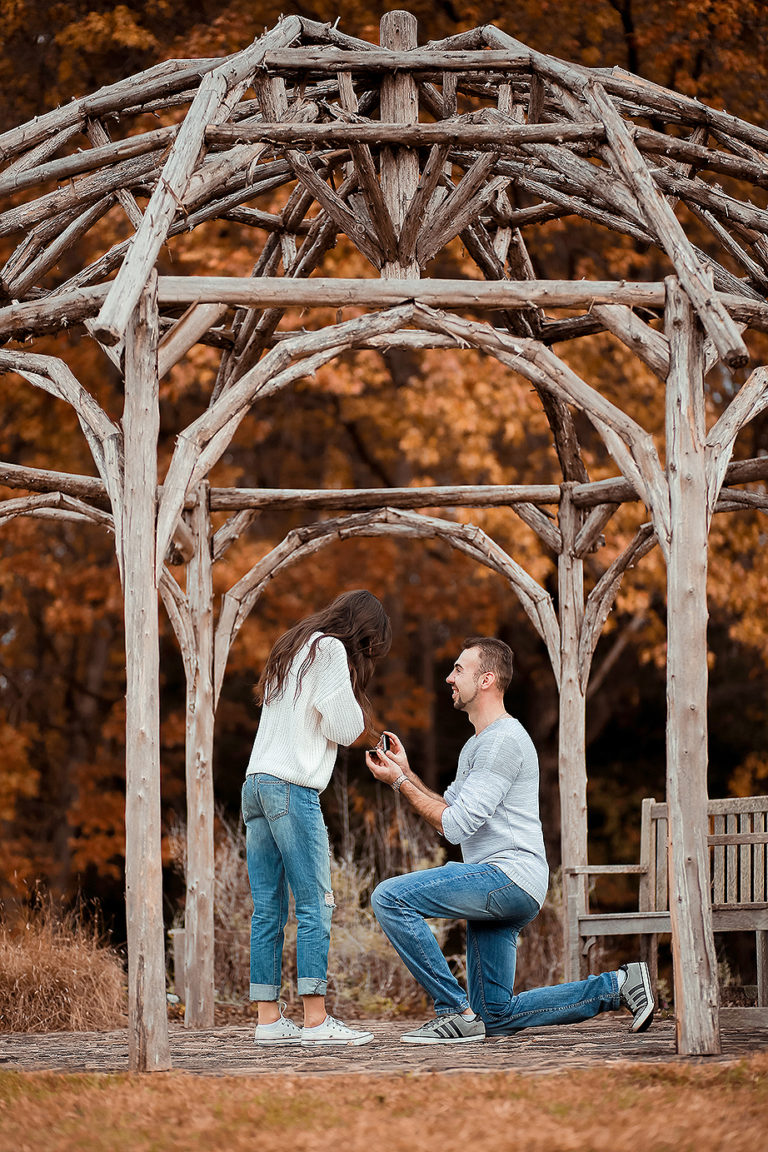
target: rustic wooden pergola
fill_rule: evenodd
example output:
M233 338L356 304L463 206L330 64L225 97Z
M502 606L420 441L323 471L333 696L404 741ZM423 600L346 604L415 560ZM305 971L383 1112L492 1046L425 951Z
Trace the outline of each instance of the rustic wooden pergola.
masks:
M492 25L420 47L411 15L392 11L382 19L380 46L347 36L334 27L291 16L229 59L170 60L0 135L0 195L13 198L0 217L0 236L18 237L0 275L0 367L72 405L92 451L98 478L0 465L0 482L28 493L0 505L0 521L32 514L97 521L113 531L125 605L127 689L126 852L131 1067L144 1070L169 1068L160 849L158 591L180 642L187 680L188 886L186 912L187 1023L213 1024L213 721L231 643L268 582L282 569L338 540L358 536L438 537L505 577L546 646L559 690L562 857L564 868L587 864L585 703L592 656L626 569L657 544L666 562L668 602L668 769L672 930L679 1051L693 1055L719 1052L718 994L707 868L707 537L714 512L766 506L763 494L734 486L768 477L766 460L731 462L737 433L768 404L768 371L756 365L712 428L705 421L704 376L719 361L726 371L749 364L745 330L768 331L768 214L744 193L768 188L768 131L617 69L595 71L535 52ZM531 381L549 421L562 476L560 484L322 491L214 489L207 479L246 415L262 400L351 349L476 348ZM659 282L538 280L524 238L536 226L572 216L654 248L667 271ZM628 347L667 385L665 463L650 433L571 369L553 346L604 330ZM161 250L172 238L217 218L253 227L260 253L249 278L157 275ZM157 488L158 381L200 341L222 352L207 410L180 433L168 472ZM294 530L229 590L215 619L211 567L264 506L339 513ZM420 509L510 506L558 559L558 602L481 529ZM124 375L123 421L112 421L62 359L29 351L21 342L81 325ZM650 520L585 597L584 560L624 501L642 501ZM577 438L574 412L585 413L622 474L610 480L590 481ZM477 268L477 278L450 280L422 276L432 260L458 236ZM324 256L343 234L365 259L368 275L349 280L322 276ZM353 307L360 315L314 330L285 328L285 311ZM86 239L102 253L62 284L53 274L57 261ZM126 241L99 249L100 222L116 210L125 213L133 230ZM697 219L709 235L708 252L697 249L680 221ZM567 977L579 974L578 942L567 941ZM224 528L211 532L211 512L230 513ZM186 593L168 565L186 564ZM147 131L146 113L162 125ZM270 201L283 188L281 211Z

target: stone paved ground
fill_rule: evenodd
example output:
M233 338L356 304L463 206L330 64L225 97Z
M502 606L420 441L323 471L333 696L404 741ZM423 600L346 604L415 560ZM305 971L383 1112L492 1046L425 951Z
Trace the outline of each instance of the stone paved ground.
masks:
M376 1040L365 1046L309 1051L302 1048L266 1049L254 1047L252 1026L229 1026L206 1031L186 1030L179 1024L171 1024L171 1050L174 1070L211 1076L277 1074L327 1075L342 1074L407 1074L511 1071L536 1074L624 1061L636 1063L687 1062L690 1058L676 1056L674 1021L658 1018L647 1033L635 1037L627 1031L629 1017L625 1014L605 1014L583 1025L529 1029L517 1036L459 1045L415 1046L402 1044L398 1038L414 1023L368 1022ZM0 1034L0 1070L106 1073L124 1071L128 1066L127 1032L123 1030L105 1033ZM722 1024L722 1055L705 1061L733 1061L768 1048L768 1028L739 1028Z

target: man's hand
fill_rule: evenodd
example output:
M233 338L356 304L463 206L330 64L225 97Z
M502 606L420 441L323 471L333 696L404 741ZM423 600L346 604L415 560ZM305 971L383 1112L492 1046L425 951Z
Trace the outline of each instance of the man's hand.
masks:
M426 787L417 775L411 770L404 747L395 734L387 731L390 741L390 750L386 753L379 747L366 753L366 764L376 779L391 786L402 777L406 777L400 788L401 795L408 800L412 807L438 831L442 834L442 815L447 806L443 798Z
M403 745L394 733L387 731L386 734L390 741L390 749L385 753L379 745L372 751L366 751L366 764L376 779L391 786L399 777L410 773L408 759Z

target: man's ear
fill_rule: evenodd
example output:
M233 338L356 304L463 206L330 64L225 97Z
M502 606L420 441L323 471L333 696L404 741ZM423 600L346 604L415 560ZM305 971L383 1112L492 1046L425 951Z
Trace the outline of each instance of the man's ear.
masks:
M496 682L496 675L491 671L487 671L482 674L481 678L483 681L483 687L486 689L493 687Z

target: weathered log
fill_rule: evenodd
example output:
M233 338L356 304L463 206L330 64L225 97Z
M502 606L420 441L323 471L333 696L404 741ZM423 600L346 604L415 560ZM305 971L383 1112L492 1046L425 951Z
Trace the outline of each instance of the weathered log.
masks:
M637 125L634 130L634 140L641 152L653 155L663 155L687 164L697 170L714 172L753 183L759 187L768 188L768 157L761 161L731 155L725 151L708 148L702 144L681 139ZM726 146L729 142L724 138Z
M768 407L768 367L762 366L755 369L707 435L705 447L705 464L706 468L708 523L714 511L724 479L730 474L728 467L737 435L745 425Z
M96 328L98 338L108 344L117 343L125 329L128 319L154 264L203 147L205 130L208 125L227 115L242 93L248 80L262 61L266 50L274 43L289 43L299 34L300 26L297 18L289 17L249 48L204 77L197 95L177 135L131 248L102 306Z
M516 515L534 531L541 541L557 555L561 552L563 545L562 535L554 521L531 502L523 501L515 501L510 504Z
M667 386L667 469L671 514L667 560L668 643L667 648L667 800L669 808L670 896L678 1051L687 1055L717 1054L720 1050L718 976L710 903L707 834L707 492L702 341L691 305L676 281L669 279L666 323L672 361ZM666 528L654 518L658 533Z
M257 395L266 396L314 368L309 359L318 354L330 359L343 349L353 346L356 339L396 330L411 319L411 307L405 306L377 316L365 316L315 332L309 332L274 347L256 366L246 373L214 402L211 407L189 426L179 438L168 471L158 514L158 552L163 555L190 489L197 479L202 479L225 450L250 405ZM291 363L295 355L300 363Z
M6 279L5 268L3 277L8 295L13 299L20 299L41 280L67 250L77 244L96 222L106 214L114 202L114 192L92 205L83 213L79 213L69 226L60 231L56 238L32 260L23 267L15 277Z
M0 135L0 161L32 147L56 134L65 132L74 126L83 127L89 118L113 114L166 93L177 91L222 64L221 57L212 59L164 61L139 74L100 89L96 93L80 98L40 116L20 126Z
M689 201L687 205L688 210L704 224L720 242L726 250L746 272L751 284L756 290L755 295L768 293L768 277L762 265L753 260L735 239L711 212Z
M446 118L436 123L334 120L316 124L261 123L245 126L231 124L212 126L205 133L206 142L211 145L226 145L269 142L295 146L302 144L367 145L381 147L388 145L415 148L449 143L455 146L467 145L474 149L503 151L531 143L596 143L605 138L605 128L599 123L573 125L570 121L541 124L485 124ZM740 162L745 171L754 171L758 166Z
M560 804L562 869L587 866L587 799L585 690L579 675L578 660L579 637L582 630L584 608L583 561L577 556L574 545L583 516L571 499L572 484L563 483L558 519L562 545L558 560L558 608L560 655L560 670L558 701L559 730L568 736L558 742L558 772ZM577 942L570 938L570 919L566 917L564 923L565 980L576 980L580 978ZM586 876L574 881L586 889Z
M575 537L573 544L574 553L577 557L582 558L597 548L601 539L603 530L620 506L619 504L603 503L595 506L583 521ZM573 503L573 491L576 485L572 485L570 497ZM584 505L574 505L581 508Z
M336 192L318 176L311 164L301 152L290 151L287 158L297 177L321 205L334 222L338 230L344 232L353 242L364 256L377 268L381 268L384 262L384 258L376 237L371 232L363 219L352 211Z
M45 162L71 139L82 131L82 125L79 121L58 132L54 132L33 147L24 152L4 168L4 179L38 166Z
M623 305L598 305L593 306L592 311L610 333L616 336L641 359L661 379L665 381L669 370L669 354L668 341L664 335L643 322L631 309Z
M605 571L588 596L578 643L578 664L580 681L586 694L593 656L607 619L614 604L625 572L634 565L656 545L656 536L652 523L640 526L630 543Z
M59 491L53 491L0 502L0 525L19 516L30 516L44 518L73 520L83 522L92 522L111 529L114 521L109 513Z
M258 282L248 278L203 277L159 277L160 303L171 305L217 303L255 307L390 307L409 300L440 308L528 309L532 305L555 308L591 307L596 304L617 304L654 309L663 308L664 288L659 282L561 281L503 281L498 283L469 280L455 281L435 279L395 281L279 278L262 277ZM107 293L107 285L96 285L0 309L0 338L18 337L61 330L96 314ZM722 293L717 297L736 319L762 330L768 329L768 304Z
M111 420L63 362L54 357L0 349L0 371L15 371L31 384L68 403L73 409L89 446L92 456L110 499L114 517L118 564L122 577L123 437L120 428Z
M492 197L508 183L507 179L499 178L486 184L486 178L493 169L497 156L492 152L479 157L423 226L417 243L416 250L419 263L424 266L448 240L462 231Z
M0 196L12 194L51 180L62 181L83 173L107 167L117 162L164 149L174 137L177 129L174 125L137 136L132 136L120 141L109 143L54 160L23 171L0 176Z
M25 230L53 215L89 205L118 189L142 183L159 173L158 158L151 154L123 161L103 171L99 171L83 177L70 185L57 189L37 199L6 211L0 217L0 237Z
M396 234L400 233L419 183L419 161L417 152L411 149L383 147L380 160L381 185L385 205ZM380 92L381 119L394 123L415 124L419 116L418 88L412 76L406 72L388 72L382 77ZM417 40L417 22L409 12L393 11L383 14L380 23L380 35L382 46L394 55L406 55L415 48ZM384 262L382 272L384 279L402 280L420 276L419 261L413 258L408 264L403 264L397 259Z
M399 241L399 261L405 267L412 265L415 255L416 245L423 222L424 216L441 179L449 149L447 145L435 145L431 150L423 172L411 199L402 222Z
M608 133L608 141L619 170L641 203L643 212L652 224L677 272L681 283L690 297L706 329L726 363L733 368L748 361L748 351L733 321L715 296L681 226L656 186L623 121L614 108L600 84L590 81L581 92L593 114L604 122Z
M191 520L195 546L187 571L187 599L195 642L192 675L187 677L186 748L187 827L185 927L185 1026L192 1028L212 1028L214 1024L214 818L213 751L214 712L213 695L213 600L211 532L207 482L198 487Z
M211 511L249 512L267 508L348 510L375 509L384 505L405 508L455 507L505 507L521 503L552 505L559 503L561 486L552 484L536 485L467 485L407 488L343 489L292 489L212 488L210 492ZM61 492L104 508L111 506L102 479L20 466L0 461L0 485L36 492ZM579 508L595 508L603 514L606 507L640 499L639 495L623 477L573 485L572 500ZM726 471L725 484L731 484L768 481L768 457L730 462ZM761 495L729 488L722 490L728 500ZM579 552L585 548L585 536L580 532L576 542ZM193 504L191 496L184 504L190 510ZM586 531L590 518L583 524Z
M423 72L427 73L456 72L504 73L528 70L528 55L514 56L505 51L459 52L429 51L425 49L398 50L394 49L353 52L308 47L302 48L270 49L264 55L264 67L269 70L289 75L307 72L321 74L341 71L354 73L359 72L388 74Z
M124 186L116 190L115 195L133 228L137 229L140 225L142 217L141 211L134 197ZM91 120L87 129L88 138L95 147L101 147L108 146L111 142L108 134L100 120Z
M125 473L123 555L126 649L126 901L128 953L129 1064L134 1071L166 1070L171 1067L165 984L165 941L163 919L160 789L158 586L155 571L155 530L156 452L159 418L156 360L157 316L154 291L144 293L126 338L125 404L123 422L125 437Z

